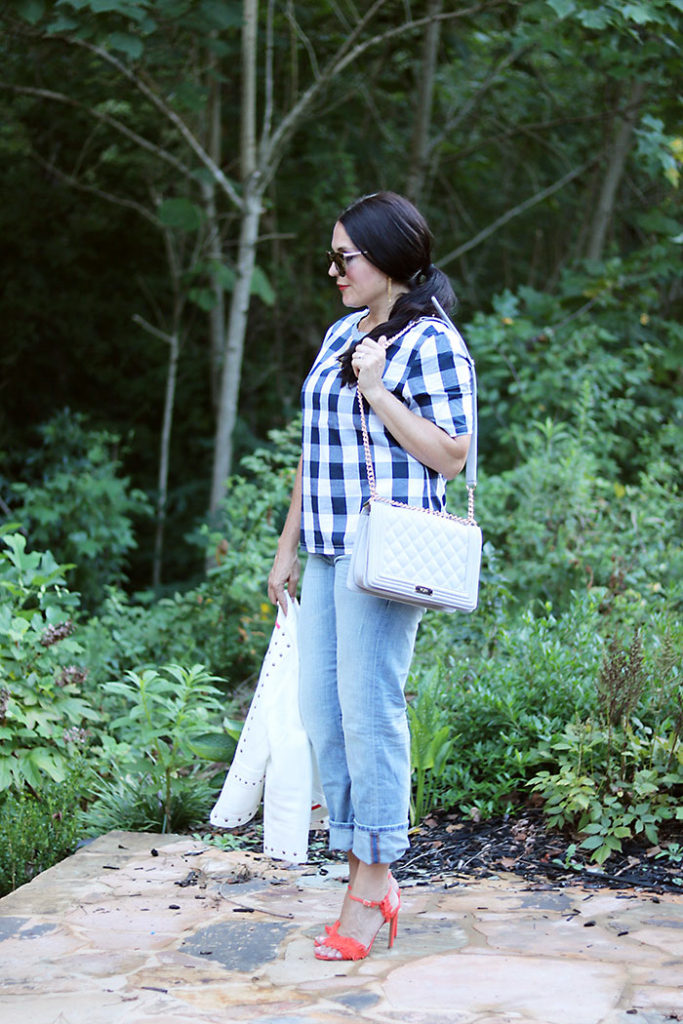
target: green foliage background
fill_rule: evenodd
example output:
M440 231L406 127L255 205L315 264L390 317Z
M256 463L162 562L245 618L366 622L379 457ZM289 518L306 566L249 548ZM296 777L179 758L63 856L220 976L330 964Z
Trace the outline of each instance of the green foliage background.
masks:
M266 195L242 376L234 471L217 521L206 517L217 399L208 325L219 299L230 300L239 217L220 199L221 263L211 257L204 202L205 174L174 127L132 83L138 71L199 138L206 138L211 95L221 94L221 169L239 187L241 4L206 0L16 1L0 9L0 250L5 275L0 300L0 512L4 523L0 570L1 884L10 888L46 865L44 848L27 849L26 832L50 821L51 849L66 854L80 835L119 824L137 828L189 827L205 819L250 696L273 622L264 587L298 460L298 390L326 325L341 312L325 277L323 254L339 209L365 190L413 187L426 2L382 2L358 39L366 47L319 96L287 147ZM680 813L683 790L680 452L682 444L681 132L678 76L683 4L535 0L474 5L470 14L443 5L425 163L416 189L435 234L436 260L451 274L459 296L458 322L476 361L480 383L480 476L476 510L486 539L480 607L472 617L427 615L421 627L410 686L415 820L439 804L476 816L515 810L534 798L575 841L577 855L603 861L632 837L654 844ZM272 84L273 118L284 118L351 30L351 4L275 4L270 29L261 10L260 54L272 39L273 79L260 63L257 84L260 117ZM176 313L181 341L170 464L163 585L151 587L160 428L169 346L139 324L165 328ZM634 114L633 128L597 256L591 245L623 120ZM141 680L163 709L155 744L142 726ZM169 680L189 694L190 716L169 697ZM464 484L456 479L448 489L453 510L464 507Z

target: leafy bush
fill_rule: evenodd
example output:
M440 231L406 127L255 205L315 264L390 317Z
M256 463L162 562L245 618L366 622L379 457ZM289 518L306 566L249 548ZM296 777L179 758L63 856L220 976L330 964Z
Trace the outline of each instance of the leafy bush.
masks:
M472 616L427 615L420 626L411 675L411 687L418 691L426 685L436 698L440 719L448 723L451 742L449 755L438 774L431 772L432 807L440 804L482 817L512 809L523 799L525 785L537 762L529 762L529 752L540 738L560 729L590 686L591 673L599 666L601 644L597 631L599 598L595 595L576 597L570 613L555 617L548 606L535 613L527 608L517 621L511 618L505 601L495 616L486 608Z
M236 745L236 736L227 730L231 723L223 722L224 710L221 694L212 683L216 680L200 664L188 668L171 664L161 668L126 672L124 681L110 681L105 688L119 704L119 712L109 724L108 731L102 738L101 759L97 772L105 778L93 787L97 800L85 816L89 830L114 827L134 827L167 832L196 822L197 815L204 811L212 792L201 775L200 760L225 763L231 761ZM188 801L188 793L195 790L195 797Z
M157 773L132 772L116 777L94 777L90 786L90 794L94 800L84 817L86 833L97 835L113 830L153 832L182 832L206 824L210 810L217 797L217 784L194 771L186 775L177 774L173 777L170 792L165 795Z
M190 590L156 600L140 593L132 599L122 591L111 589L97 614L82 627L83 643L87 649L90 673L88 686L100 688L108 679L121 677L132 668L151 668L168 661L185 664L201 663L209 666L213 674L234 686L244 678L253 675L260 663L261 647L265 648L274 617L272 606L262 600L252 607L230 608L216 583L211 579Z
M492 313L478 313L465 330L478 366L481 380L480 398L481 442L489 472L503 472L525 452L529 422L547 420L576 425L589 412L588 433L599 439L598 452L605 477L634 483L661 443L668 444L668 459L676 454L667 426L677 421L679 431L681 411L675 379L680 374L683 329L675 319L664 319L659 312L658 290L665 276L671 276L672 264L665 268L647 246L627 260L616 257L599 264L576 266L564 273L555 294L541 293L526 286L494 297Z
M522 607L535 598L551 601L556 610L564 608L573 590L595 587L608 588L611 596L630 594L635 606L644 601L656 607L666 599L675 604L683 599L683 561L679 541L683 525L677 483L672 468L661 460L652 465L653 474L642 473L637 484L623 484L600 475L599 439L580 427L546 421L530 424L525 436L527 458L516 467L497 476L483 478L480 494L480 518L485 538L502 554L507 585Z
M600 663L602 644L598 633L599 594L576 595L567 614L555 616L549 607L536 615L527 607L518 623L510 622L499 627L491 651L472 652L455 647L441 659L441 668L453 742L452 754L443 770L441 793L446 805L459 807L463 812L486 816L512 809L525 799L525 785L539 763L535 749L541 741L559 731L578 707L588 707L595 675Z
M193 588L156 600L152 594L139 594L132 598L111 587L100 609L83 628L83 641L88 651L92 683L98 686L135 666L151 667L170 661L182 664L201 663L234 688L257 677L272 629L275 612L266 595L266 585L280 530L286 515L298 457L299 422L295 421L286 430L270 432L271 448L256 451L240 462L241 473L231 477L215 527L204 526L192 539L201 548L209 566L206 580Z
M421 628L411 681L419 696L410 712L413 731L414 807L420 794L424 814L440 805L480 818L511 811L535 794L541 798L550 826L571 828L594 859L602 863L628 836L656 843L662 823L683 817L680 807L683 790L683 692L680 663L683 634L678 618L665 610L653 613L639 605L641 624L633 629L633 640L626 650L618 640L635 613L631 606L625 618L617 602L609 604L605 589L574 595L567 611L555 616L548 606L536 614L527 608L518 620L498 622L487 650L462 635L464 617L454 619L448 648L447 617L427 617Z
M28 785L35 793L41 789L45 775L58 782L64 781L72 754L87 741L89 727L99 723L99 715L83 695L83 685L88 672L81 666L82 648L71 635L78 599L65 587L64 570L49 553L27 552L25 538L19 533L3 537L5 547L0 553L0 792L14 786L19 793Z
M27 480L11 485L17 500L12 515L21 520L35 549L51 550L60 561L74 568L72 586L81 593L84 605L92 610L101 602L106 584L123 584L127 556L136 545L132 519L151 514L151 507L142 491L130 489L129 480L120 476L119 437L107 431L88 429L84 416L65 410L39 429L42 440L40 448L27 454L25 465Z
M0 798L0 897L28 882L34 877L73 852L81 834L80 808L79 804L83 783L81 762L77 757L59 783L48 781L43 783L39 792L31 793L24 789L18 792L5 792Z
M683 821L683 743L683 682L670 633L645 671L640 632L636 631L628 651L622 650L614 636L605 651L597 682L595 715L584 720L579 714L566 724L560 736L541 746L538 753L546 761L554 761L554 767L539 771L531 781L531 788L542 796L550 826L569 826L584 838L579 847L591 852L591 859L602 864L613 851L621 850L623 838L645 837L652 846L658 843L660 824L675 818Z

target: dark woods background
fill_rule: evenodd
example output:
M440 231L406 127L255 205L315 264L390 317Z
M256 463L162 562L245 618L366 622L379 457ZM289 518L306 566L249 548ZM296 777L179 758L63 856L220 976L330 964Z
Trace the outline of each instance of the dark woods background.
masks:
M231 302L246 250L238 244L246 213L239 206L255 187L261 203L250 299L237 375L239 390L231 468L297 412L299 386L327 324L342 312L322 259L336 215L354 196L383 187L407 192L424 208L436 237L436 261L450 274L459 297L457 320L471 344L481 379L481 457L485 472L500 472L520 462L520 435L532 421L577 416L581 380L592 365L590 407L604 429L609 419L594 410L609 405L613 476L625 486L648 464L648 440L675 414L680 386L681 239L680 2L597 3L581 0L457 3L452 0L391 0L370 4L273 2L26 0L0 5L0 261L0 481L5 517L22 519L13 483L38 486L57 461L73 473L83 430L94 430L123 477L159 509L161 435L172 335L179 346L164 502L165 531L157 580L176 584L201 575L204 555L184 539L207 515L221 408L220 377L227 350ZM156 521L141 497L129 507L138 547L128 547L118 569L133 590L151 583ZM223 173L235 195L226 192L198 149Z

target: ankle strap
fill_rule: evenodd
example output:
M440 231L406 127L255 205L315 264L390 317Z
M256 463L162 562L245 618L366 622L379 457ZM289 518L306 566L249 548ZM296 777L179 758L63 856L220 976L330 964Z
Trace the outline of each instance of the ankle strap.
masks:
M355 896L349 889L348 895L349 899L359 903L369 908L378 907L383 903L386 896L380 901L374 901Z

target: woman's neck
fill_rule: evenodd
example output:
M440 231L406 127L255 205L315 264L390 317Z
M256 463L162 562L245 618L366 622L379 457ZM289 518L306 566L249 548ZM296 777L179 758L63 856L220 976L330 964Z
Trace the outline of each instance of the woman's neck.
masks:
M358 326L363 332L368 333L381 324L389 320L395 302L398 297L409 290L406 286L394 283L393 288L393 298L386 302L382 302L381 306L368 306L367 311L358 322Z
M367 333L388 320L391 314L391 310L388 305L384 305L379 309L369 307L364 316L362 316L358 322L358 326L363 332Z
M357 325L360 330L365 333L368 333L377 326L384 321L375 315L372 311L368 310L359 320Z

